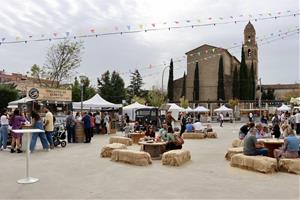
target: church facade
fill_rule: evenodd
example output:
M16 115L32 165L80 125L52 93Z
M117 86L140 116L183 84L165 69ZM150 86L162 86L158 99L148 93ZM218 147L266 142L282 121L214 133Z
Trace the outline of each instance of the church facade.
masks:
M196 102L193 98L194 83L195 71L196 63L198 63L199 73L199 101L215 101L219 100L217 95L218 85L218 79L219 63L221 56L223 60L224 72L224 83L225 99L222 100L228 100L233 98L232 92L233 80L233 74L236 67L239 72L240 66L240 62L235 56L231 55L229 51L223 48L205 44L186 53L187 59L187 70L185 86L185 98L189 100L189 102ZM258 64L258 52L256 40L256 33L253 26L250 21L246 26L244 30L244 40L243 47L245 55L245 59L249 72L252 64L253 63L255 74L257 80ZM174 81L174 101L179 101L182 95L184 78L180 78Z

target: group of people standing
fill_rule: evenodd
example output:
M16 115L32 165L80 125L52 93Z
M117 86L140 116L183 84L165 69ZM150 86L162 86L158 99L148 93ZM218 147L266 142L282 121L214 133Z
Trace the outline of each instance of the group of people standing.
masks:
M66 119L66 125L67 133L68 143L74 143L76 142L75 135L75 131L76 121L81 121L83 122L85 137L85 143L90 143L94 133L94 129L96 134L100 134L101 128L105 129L105 133L108 134L110 133L110 125L111 119L107 111L105 113L102 119L100 112L90 113L92 112L84 112L80 115L78 111L75 116L75 118L70 110Z
M26 115L22 115L18 109L15 109L12 115L9 117L7 110L2 111L0 121L1 121L0 136L0 146L1 150L7 149L7 147L9 132L11 129L11 147L10 152L13 153L17 152L18 153L22 153L21 146L22 148L22 138L23 134L14 132L16 130L22 129L22 126L26 124L30 125L29 119L26 119ZM43 109L46 114L43 121L40 116L36 111L32 111L31 115L32 119L31 126L38 129L45 130L38 133L32 133L32 137L30 145L30 151L33 152L35 148L37 139L39 137L41 141L44 150L49 151L49 147L54 148L53 140L52 136L54 129L54 118L52 114L47 107Z

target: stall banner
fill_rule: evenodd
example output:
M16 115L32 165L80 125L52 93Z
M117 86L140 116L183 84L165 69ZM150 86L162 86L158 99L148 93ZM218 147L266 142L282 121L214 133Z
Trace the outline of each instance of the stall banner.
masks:
M70 90L62 89L48 88L32 87L28 87L27 90L27 96L32 99L36 100L45 101L56 101L71 102L72 100L72 91Z

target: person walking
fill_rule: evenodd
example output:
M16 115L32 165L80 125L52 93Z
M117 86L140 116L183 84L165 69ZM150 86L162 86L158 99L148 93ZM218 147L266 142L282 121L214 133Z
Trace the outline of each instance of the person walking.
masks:
M84 128L85 136L86 138L85 143L90 143L91 141L91 132L90 134L91 129L91 125L90 116L86 113L88 112L84 112L84 114L82 120L84 124Z
M73 143L77 142L75 140L75 119L71 111L68 111L68 115L66 119L66 125L67 133L67 137L68 143Z
M1 118L0 120L1 124L0 133L0 150L8 148L7 147L8 131L9 122L7 114L7 111L5 110L3 110L1 114Z
M110 117L107 111L105 114L104 121L106 133L107 135L110 134Z
M295 116L296 130L296 134L299 135L300 133L300 114L299 110L298 110Z
M49 146L45 132L39 132L35 133L32 133L32 136L30 146L30 150L32 153L35 149L37 138L38 137L39 137L42 144L43 148L45 151L49 151ZM39 114L33 111L31 115L33 121L32 122L32 127L36 129L39 129L44 130L43 123L41 118Z
M220 113L219 116L220 123L220 127L224 127L223 126L224 117L222 113Z
M99 112L97 111L95 116L95 120L96 134L100 134L101 119L101 116Z
M11 116L10 125L12 126L12 130L17 130L22 128L22 124L26 122L25 118L20 115L20 111L17 109L15 109L12 118ZM21 153L24 152L20 149L21 147L21 139L23 134L21 133L17 133L13 131L12 132L12 138L11 149L11 153L15 153L17 151L17 153ZM15 150L16 147L16 151Z
M48 141L50 145L50 149L53 149L54 148L53 137L52 137L54 129L54 119L53 115L50 111L48 107L45 107L44 110L45 114L46 113L44 121L45 133Z
M180 132L180 136L184 133L186 129L187 121L186 113L184 112L182 112L181 115L180 120L181 128Z

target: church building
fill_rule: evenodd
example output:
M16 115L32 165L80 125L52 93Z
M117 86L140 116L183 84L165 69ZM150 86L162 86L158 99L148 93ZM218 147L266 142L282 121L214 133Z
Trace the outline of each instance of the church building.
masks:
M196 102L193 97L195 71L196 63L198 63L199 75L199 101L215 101L220 100L217 95L218 87L218 79L219 63L221 56L223 60L224 72L224 83L225 99L222 100L228 100L233 98L232 89L233 83L233 74L236 67L239 72L240 65L240 61L227 50L223 48L205 44L201 46L189 51L186 53L187 59L187 68L186 81L183 85L184 77L174 80L174 101L179 101L179 98L181 98L183 90L183 86L185 85L185 98L189 100L189 102ZM258 67L258 52L256 40L256 33L253 26L250 21L246 26L244 30L244 40L243 47L245 55L245 59L249 72L253 62L255 74L255 79L257 79Z

